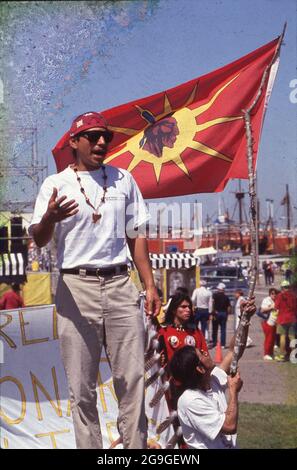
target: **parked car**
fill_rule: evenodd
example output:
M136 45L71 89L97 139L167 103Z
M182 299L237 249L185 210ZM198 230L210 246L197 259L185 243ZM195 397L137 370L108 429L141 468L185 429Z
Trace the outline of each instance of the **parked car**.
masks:
M235 291L239 289L243 291L245 297L248 293L249 286L248 281L243 275L240 267L223 266L217 265L219 266L200 266L200 278L206 281L206 287L214 292L216 288L219 283L224 283L226 287L225 292L229 297L232 305L234 306L235 300Z

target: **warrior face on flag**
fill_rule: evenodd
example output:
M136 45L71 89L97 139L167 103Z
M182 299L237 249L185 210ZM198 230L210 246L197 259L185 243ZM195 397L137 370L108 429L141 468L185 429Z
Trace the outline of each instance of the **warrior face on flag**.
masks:
M140 142L140 146L149 153L158 157L162 157L164 147L173 148L176 141L176 137L179 133L177 122L175 118L169 116L153 124L144 131L144 136Z

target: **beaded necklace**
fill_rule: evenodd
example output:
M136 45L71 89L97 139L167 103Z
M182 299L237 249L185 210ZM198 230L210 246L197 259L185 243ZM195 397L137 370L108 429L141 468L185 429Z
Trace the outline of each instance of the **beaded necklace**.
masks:
M185 328L181 325L179 325L173 324L173 327L178 331L185 331Z
M103 189L103 194L100 200L100 202L97 208L94 207L90 200L87 196L83 187L81 183L81 179L78 174L78 170L75 166L71 166L71 167L75 173L78 182L80 186L80 190L83 195L85 198L86 202L95 212L92 213L92 219L94 224L101 220L102 214L98 212L103 203L105 203L105 199L107 191L107 176L105 168L106 167L102 165L100 168L102 169L103 175L104 184Z

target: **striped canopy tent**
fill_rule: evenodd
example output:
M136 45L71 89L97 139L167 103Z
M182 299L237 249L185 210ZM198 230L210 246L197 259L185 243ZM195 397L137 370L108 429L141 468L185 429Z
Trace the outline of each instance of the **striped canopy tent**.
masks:
M8 284L15 283L22 283L26 281L26 275L25 268L26 268L24 260L22 253L2 253L0 256L0 283L4 283Z
M162 268L169 269L180 268L184 268L188 269L192 267L200 266L200 258L189 253L182 253L156 254L150 253L150 258L153 269L158 269Z

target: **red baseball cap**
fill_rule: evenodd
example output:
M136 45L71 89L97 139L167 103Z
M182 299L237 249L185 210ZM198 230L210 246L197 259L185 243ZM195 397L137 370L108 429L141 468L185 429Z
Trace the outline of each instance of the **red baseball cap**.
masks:
M108 128L107 122L105 118L102 114L95 112L87 112L75 118L73 122L69 131L71 138L78 134L86 130L93 128L99 128L105 130L109 135L110 141L113 136L113 132L110 130Z

